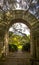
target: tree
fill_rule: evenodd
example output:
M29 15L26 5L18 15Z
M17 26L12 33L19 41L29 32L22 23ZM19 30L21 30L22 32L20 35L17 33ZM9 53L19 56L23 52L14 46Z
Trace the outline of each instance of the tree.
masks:
M15 34L11 32L10 31L11 35L9 38L9 44L13 44L17 46L17 47L21 49L23 45L30 42L30 40L28 36L27 35L23 36L20 36Z
M39 11L38 13L39 9L39 0L0 0L0 10L4 11L4 12L8 11L12 11L18 9L29 11L31 13L32 11L32 13L35 17L39 18Z

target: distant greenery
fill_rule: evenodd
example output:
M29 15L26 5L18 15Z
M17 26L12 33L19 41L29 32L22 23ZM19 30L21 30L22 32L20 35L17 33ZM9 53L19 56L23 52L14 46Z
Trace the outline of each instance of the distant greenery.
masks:
M9 51L13 52L18 50L17 46L14 44L9 44Z
M22 50L23 51L31 52L30 51L30 43L27 43L23 45Z
M22 49L22 46L25 44L30 42L30 36L24 35L26 36L23 36L17 35L11 32L9 32L9 44L11 44L11 46L16 45L18 49Z

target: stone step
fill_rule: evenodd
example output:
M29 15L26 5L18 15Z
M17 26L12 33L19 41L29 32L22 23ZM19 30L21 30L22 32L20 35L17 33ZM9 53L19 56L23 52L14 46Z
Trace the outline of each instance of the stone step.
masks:
M30 53L24 53L20 52L17 52L13 53L9 53L8 57L10 58L14 57L12 58L30 58Z
M0 65L30 65L30 54L28 53L16 52L12 53L9 53L7 57L5 62L1 62L1 64Z

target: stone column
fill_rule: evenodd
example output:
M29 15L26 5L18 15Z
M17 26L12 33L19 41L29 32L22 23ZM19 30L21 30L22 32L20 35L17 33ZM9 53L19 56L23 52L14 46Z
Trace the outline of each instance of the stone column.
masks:
M32 35L32 29L30 32L30 46L31 58L33 54L33 46Z
M31 53L31 57L33 57L33 34L31 29L30 34L30 44L31 48L30 49Z
M33 36L33 57L36 58L36 37L34 33Z
M31 30L31 57L36 58L36 40L34 32L34 30Z
M8 48L8 44L9 38L8 31L6 31L4 37L4 41L5 51L6 55L8 55L9 49Z
M0 53L1 53L3 46L3 38L4 37L0 36Z
M36 37L36 43L35 41L36 45L36 58L39 59L39 31L36 31L36 35L35 39Z

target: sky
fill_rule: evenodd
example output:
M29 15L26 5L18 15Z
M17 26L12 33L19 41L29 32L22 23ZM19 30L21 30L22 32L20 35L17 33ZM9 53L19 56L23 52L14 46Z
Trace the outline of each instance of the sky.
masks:
M15 33L16 34L22 35L23 34L19 33L19 31L25 34L30 35L30 30L27 25L26 25L22 23L17 23L13 25L12 26L12 27L10 27L9 31L11 31ZM16 32L13 28L13 26L14 26L17 31Z

